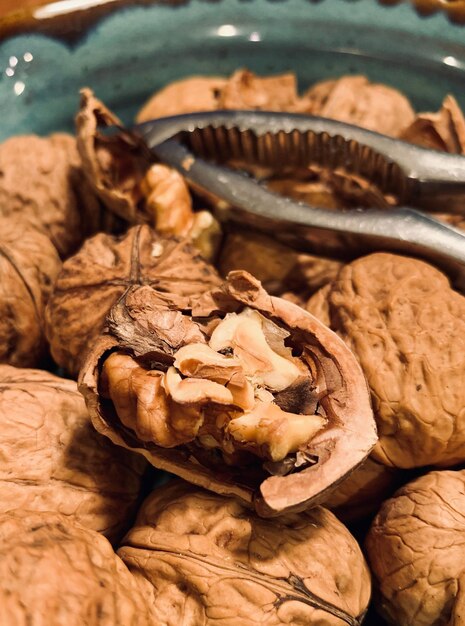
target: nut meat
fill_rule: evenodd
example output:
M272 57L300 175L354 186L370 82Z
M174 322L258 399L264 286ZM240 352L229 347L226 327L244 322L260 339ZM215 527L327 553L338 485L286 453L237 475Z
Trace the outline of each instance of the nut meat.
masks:
M91 423L82 397L78 392L75 382L57 377L45 371L15 368L5 365L0 365L0 486L2 493L0 501L0 514L16 509L40 511L55 511L74 519L84 526L103 533L112 540L119 539L134 511L141 487L141 476L147 466L141 457L116 447L96 432Z
M345 527L326 509L318 507L300 515L285 516L273 521L260 519L232 498L225 498L179 483L172 483L152 493L140 510L135 526L128 534L118 553L130 569L150 582L154 590L153 611L157 625L217 626L277 626L282 625L357 626L361 624L370 596L370 576L359 547Z
M80 388L85 397L95 426L115 442L143 453L153 465L220 493L233 494L254 505L259 514L266 516L303 509L325 497L327 491L342 480L367 457L377 438L365 380L352 354L335 335L299 307L287 301L269 296L258 281L245 272L232 272L223 286L201 297L191 309L192 317L185 312L160 309L149 288L132 291L112 309L108 321L111 334L103 336L81 371Z

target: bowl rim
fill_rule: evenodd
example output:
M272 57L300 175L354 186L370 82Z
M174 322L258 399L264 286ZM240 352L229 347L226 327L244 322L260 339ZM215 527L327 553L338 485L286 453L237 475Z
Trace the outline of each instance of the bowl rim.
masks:
M32 32L38 32L71 42L81 37L85 31L107 16L123 8L156 5L177 7L191 3L194 0L76 0L79 4L71 3L67 0L35 0L33 6L11 10L0 17L0 40L21 34ZM457 25L465 25L465 0L373 0L373 3L385 8L390 8L403 4L410 4L419 16L423 18L439 13L444 13L450 21ZM219 4L228 0L213 0ZM308 0L309 7L312 0ZM273 0L268 0L271 5Z

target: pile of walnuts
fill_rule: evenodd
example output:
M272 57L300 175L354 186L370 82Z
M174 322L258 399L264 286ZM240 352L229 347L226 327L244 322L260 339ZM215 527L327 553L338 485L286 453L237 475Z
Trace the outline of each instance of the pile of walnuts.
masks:
M271 236L218 222L213 199L194 191L176 171L152 160L138 138L127 132L104 132L122 122L88 89L82 90L75 135L11 137L0 146L0 620L1 626L280 626L359 626L366 624L401 626L461 626L465 625L465 298L439 269L419 259L378 252L353 258L338 240L333 257L295 250ZM137 122L167 115L225 108L288 111L334 118L434 149L465 154L465 119L453 96L446 96L439 113L415 113L407 98L393 88L354 75L324 81L299 94L293 74L265 78L240 69L230 77L194 77L175 82L153 95L138 113ZM275 191L334 211L369 205L387 210L397 202L360 177L311 165L300 171L264 171L249 163L247 168ZM436 217L465 228L465 213L450 215L445 207Z

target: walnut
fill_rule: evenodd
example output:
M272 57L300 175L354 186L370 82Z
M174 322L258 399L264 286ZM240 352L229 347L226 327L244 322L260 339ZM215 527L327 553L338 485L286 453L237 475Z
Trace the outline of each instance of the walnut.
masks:
M399 485L402 477L402 473L379 463L369 457L365 462L337 487L325 502L325 506L335 512L337 516L346 523L356 521L375 513L386 498L391 495Z
M227 81L225 78L213 76L192 76L187 78L172 82L150 97L138 113L136 119L139 123L160 117L176 115L200 111L217 110L220 93Z
M310 169L308 175L309 180L301 180L295 177L275 177L267 181L267 187L272 191L281 195L290 197L298 201L307 203L311 205L335 210L345 208L340 198L338 198L333 187L328 180L323 180L322 172L318 172L319 175L316 180Z
M233 73L228 79L219 77L191 77L173 82L154 94L144 105L137 115L136 120L141 122L160 117L200 111L207 111L221 109L258 109L282 111L299 110L300 102L297 92L297 83L295 75L290 73L275 76L265 77L258 76L246 69L240 69Z
M420 113L404 131L401 135L402 139L422 146L428 148L445 151L450 153L465 154L465 118L457 102L453 96L447 95L443 102L441 109L436 113Z
M151 162L151 158L141 141L128 133L122 132L107 136L99 131L100 127L121 126L121 122L101 101L96 98L90 89L82 89L81 94L81 105L76 120L77 145L82 162L83 170L89 184L106 207L115 215L132 224L145 221L141 206L142 196L141 184Z
M219 255L218 266L220 273L225 277L230 271L239 270L244 270L250 273L263 283L264 288L270 293L281 296L285 291L292 290L302 294L303 299L307 297L334 278L342 265L340 261L299 252L266 235L253 232L237 231L231 231L226 237Z
M353 355L334 334L299 307L287 301L269 296L252 276L240 271L231 273L223 286L203 295L186 310L160 309L155 292L148 287L132 290L114 306L108 317L108 330L88 358L80 373L80 389L85 396L95 427L116 443L141 452L154 465L214 491L236 495L266 516L303 509L327 496L329 491L367 457L377 439L365 381Z
M0 621L3 626L92 626L137 626L154 625L149 606L152 589L143 579L139 581L132 575L104 537L71 521L59 514L18 511L0 516Z
M121 238L100 234L86 241L79 253L66 261L56 283L46 311L46 331L55 361L76 376L87 351L91 347L104 326L105 319L112 306L132 285L152 285L157 294L159 304L169 308L186 308L191 298L219 283L215 270L204 261L190 244L175 238L161 238L147 226L135 226Z
M2 496L0 503L0 514L16 509L59 512L89 528L103 533L112 540L119 538L133 512L141 488L141 476L147 466L141 457L115 446L96 432L91 423L83 400L74 381L59 378L45 371L16 368L1 364L0 372L0 481Z
M100 131L100 127L121 126L120 120L87 88L81 91L81 107L76 119L77 131L77 143L82 159L84 171L91 186L110 213L131 224L148 223L161 235L174 235L189 237L207 259L211 259L215 256L221 236L220 224L206 211L194 213L188 185L177 171L165 165L152 162L153 158L141 140L131 133L122 130L109 136Z
M415 480L398 491L393 498L385 502L373 523L366 540L367 553L378 590L377 607L390 624L397 626L458 626L463 624L465 591L465 557L464 548L465 526L465 471L435 471Z
M86 235L96 230L100 216L99 205L84 178L74 138L67 134L57 133L45 138L29 135L13 137L0 144L0 216L9 218L11 221L26 220L46 234L51 240L62 257L66 257L78 247Z
M337 79L326 80L312 86L304 95L302 100L306 101L305 112L315 115L326 117L353 124L387 135L397 136L413 122L415 115L411 105L407 98L397 90L383 84L370 83L365 76L344 76Z
M148 170L141 184L142 190L146 198L146 209L152 216L151 221L159 233L163 235L172 235L187 236L192 227L194 218L190 193L184 178L175 170L163 164L154 164Z
M221 90L218 105L219 109L256 109L278 111L291 111L297 107L299 102L297 91L297 81L295 75L291 73L266 77L260 77L245 69L240 69L233 73Z
M37 364L45 351L44 327L44 310L52 288L53 283L61 267L61 262L54 247L46 235L27 224L10 219L0 218L0 363L8 363L19 366L33 366Z
M194 213L189 189L183 177L175 170L163 164L155 164L150 167L141 183L141 188L145 198L145 210L150 216L150 223L154 225L157 232L163 235L175 235L189 237L205 259L210 260L215 258L221 241L222 231L219 223L210 212L205 210Z
M449 466L465 461L465 425L462 417L465 404L465 387L462 382L465 365L465 297L452 290L447 277L438 270L422 261L391 254L379 253L361 258L345 266L323 294L314 295L307 305L308 310L324 318L357 356L368 382L379 433L379 440L372 457L381 463L395 467L408 468L430 465Z
M370 596L370 575L359 547L345 527L326 509L319 507L298 516L287 516L271 521L261 519L246 509L235 499L221 497L179 482L172 482L150 495L141 508L135 526L128 534L118 553L131 571L147 580L153 587L154 600L152 606L156 623L162 626L169 624L219 624L223 626L284 625L318 624L324 626L345 624L356 626L361 624Z

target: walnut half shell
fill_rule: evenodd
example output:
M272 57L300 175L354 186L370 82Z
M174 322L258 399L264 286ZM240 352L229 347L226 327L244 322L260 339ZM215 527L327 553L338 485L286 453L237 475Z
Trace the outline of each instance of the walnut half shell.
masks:
M377 439L366 382L354 356L337 336L301 308L287 301L269 296L258 281L245 272L232 272L223 286L200 297L189 312L161 310L147 287L131 293L113 309L108 319L111 333L103 336L81 371L80 388L86 399L94 425L116 443L139 451L154 465L214 491L237 496L254 507L260 515L267 516L304 509L324 499L328 491L342 480L367 457Z

